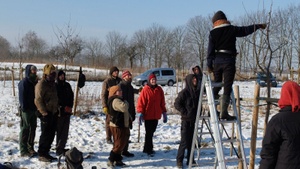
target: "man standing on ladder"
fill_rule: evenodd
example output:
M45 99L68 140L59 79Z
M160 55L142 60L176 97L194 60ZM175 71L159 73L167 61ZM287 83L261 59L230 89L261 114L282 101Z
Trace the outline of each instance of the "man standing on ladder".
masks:
M224 91L223 95L220 99L220 104L221 108L220 113L220 119L233 120L237 117L229 115L227 110L230 100L230 95L232 91L232 86L236 70L235 64L236 60L237 51L235 46L236 44L236 37L243 37L253 33L254 32L259 29L266 29L266 24L256 24L242 27L238 26L234 26L227 20L226 15L221 11L217 11L214 15L212 19L213 25L213 29L210 31L207 58L207 64L209 73L213 72L215 82L224 82ZM213 87L213 94L215 99L219 98L218 94L222 87Z

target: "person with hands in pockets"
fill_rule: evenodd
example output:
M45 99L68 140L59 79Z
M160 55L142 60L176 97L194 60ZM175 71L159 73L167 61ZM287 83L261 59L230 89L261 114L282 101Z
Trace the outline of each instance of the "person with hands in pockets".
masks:
M163 116L163 122L166 123L167 121L167 116L166 112L165 101L164 92L161 87L157 85L156 81L156 77L154 74L150 74L148 78L147 85L145 85L139 96L136 108L138 113L140 113L139 122L144 121L145 127L145 140L144 145L143 152L149 155L149 156L153 156L155 152L153 149L153 136L158 124L158 120L161 119L162 114Z
M40 161L49 162L58 158L53 157L49 154L50 148L55 136L56 124L56 120L55 116L57 116L58 110L58 97L56 88L55 83L56 75L56 70L53 64L45 64L43 71L43 78L39 81L35 87L35 97L34 102L36 106L38 111L37 115L40 119L41 123L41 133L39 141L38 153Z
M177 154L176 160L177 162L177 167L182 168L183 166L183 161L186 148L187 150L187 165L189 164L189 160L191 152L192 143L195 124L196 117L197 113L198 105L199 100L200 90L197 86L198 86L199 81L196 74L190 74L186 76L185 80L186 84L185 88L181 91L179 93L176 99L175 98L174 106L181 114L181 139ZM195 164L195 161L193 159L192 164Z

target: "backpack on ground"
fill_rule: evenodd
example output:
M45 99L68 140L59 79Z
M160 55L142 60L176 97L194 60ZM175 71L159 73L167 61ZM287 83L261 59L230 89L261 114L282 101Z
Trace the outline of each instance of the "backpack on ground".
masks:
M83 169L82 163L83 161L83 153L80 151L75 147L73 147L73 148L65 152L65 160L67 168L68 169ZM60 155L58 162L58 168L60 167L60 163L61 157Z

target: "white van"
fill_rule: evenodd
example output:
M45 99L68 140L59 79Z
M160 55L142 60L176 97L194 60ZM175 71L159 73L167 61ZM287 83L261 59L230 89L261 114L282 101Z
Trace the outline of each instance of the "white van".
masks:
M143 85L143 86L147 84L148 77L150 73L156 74L157 84L164 86L164 85L173 86L176 82L176 71L172 68L152 68L154 69L150 69L143 73L138 76L134 77L132 81L132 83L138 86Z

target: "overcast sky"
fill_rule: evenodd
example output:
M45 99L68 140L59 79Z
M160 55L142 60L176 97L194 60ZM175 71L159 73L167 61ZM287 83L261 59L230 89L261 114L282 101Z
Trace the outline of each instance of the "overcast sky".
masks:
M286 8L289 6L299 4L299 0L267 0L267 3L262 0L194 0L47 0L0 0L1 5L0 16L0 36L4 37L13 45L17 44L18 40L24 36L30 30L36 32L39 37L47 41L49 45L58 44L54 33L57 28L64 28L68 22L79 33L81 37L89 39L90 37L100 38L103 42L108 32L115 31L127 36L130 38L133 33L139 30L148 29L153 23L158 24L168 28L174 28L178 26L185 25L189 19L200 15L205 17L210 16L215 12L219 10L223 10L229 20L264 8L269 9L272 2L273 4L273 9Z

